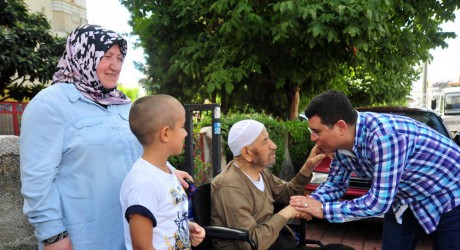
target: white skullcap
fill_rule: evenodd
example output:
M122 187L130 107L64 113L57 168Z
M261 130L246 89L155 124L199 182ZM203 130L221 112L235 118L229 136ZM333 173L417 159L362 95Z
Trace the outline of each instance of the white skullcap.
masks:
M255 141L261 132L265 125L257 121L248 119L246 120L242 120L234 124L231 128L228 135L228 145L234 156L240 156L242 148L251 144Z

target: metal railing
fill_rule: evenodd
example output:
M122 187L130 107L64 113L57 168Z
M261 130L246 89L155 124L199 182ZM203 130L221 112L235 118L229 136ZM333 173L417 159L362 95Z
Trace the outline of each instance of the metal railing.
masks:
M185 171L193 175L194 171L194 163L193 159L194 155L193 130L193 111L212 111L212 149L211 153L212 157L211 165L212 163L213 176L217 175L220 171L221 159L221 133L220 110L220 104L185 104L184 106L186 113L186 122L185 127L187 131L188 135L185 140Z
M0 102L0 135L15 135L20 136L20 130L21 120L22 114L27 104L28 103L6 102Z

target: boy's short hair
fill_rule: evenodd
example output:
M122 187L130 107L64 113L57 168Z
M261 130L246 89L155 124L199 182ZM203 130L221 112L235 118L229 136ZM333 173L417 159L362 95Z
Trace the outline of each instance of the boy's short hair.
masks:
M357 112L353 107L347 96L343 93L339 91L333 90L328 90L316 96L309 104L305 111L305 116L309 119L316 115L320 118L322 123L326 125L331 125L335 124L338 120L344 120L347 124L352 125L356 124L357 116Z
M172 107L177 104L181 105L177 99L169 95L161 94L157 95L145 96L136 100L131 107L129 115L129 124L132 132L143 146L150 145L154 139L154 134L158 132L162 127L167 126L173 128L175 125L177 115Z

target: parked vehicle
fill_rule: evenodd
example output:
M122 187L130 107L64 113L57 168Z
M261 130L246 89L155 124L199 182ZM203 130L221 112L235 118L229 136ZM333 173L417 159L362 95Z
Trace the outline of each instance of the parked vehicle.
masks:
M438 97L432 101L432 109L436 109L440 114L444 122L448 128L450 132L453 139L459 144L460 142L460 82L450 82L447 87L442 89Z
M381 113L386 113L398 115L407 116L426 124L443 135L452 139L452 138L446 126L443 122L441 117L435 112L429 109L397 107L375 107L373 108L356 108L360 112L365 112L367 111ZM371 185L369 181L357 176L353 172L350 181L349 187L343 198L344 199L352 199L364 195L369 189ZM306 192L309 193L313 192L320 184L326 181L330 168L330 159L326 157L315 169L312 174L313 176L311 182L306 187Z

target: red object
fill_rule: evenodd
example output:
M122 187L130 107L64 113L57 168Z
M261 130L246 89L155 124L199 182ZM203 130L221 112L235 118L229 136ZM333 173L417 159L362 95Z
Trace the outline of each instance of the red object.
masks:
M353 172L352 175L352 180L350 184L350 186L343 198L344 199L351 199L362 196L363 195L367 192L370 186L370 182L369 185L368 187L365 183L363 188L352 187L353 180L359 181L359 180ZM332 161L328 158L326 158L315 168L314 173L314 175L323 174L327 175L329 173L330 167L330 161ZM308 194L312 192L318 187L320 183L310 183L308 184L307 184L305 189Z
M8 102L0 102L0 135L13 135L20 136L20 123L22 115L27 103Z

